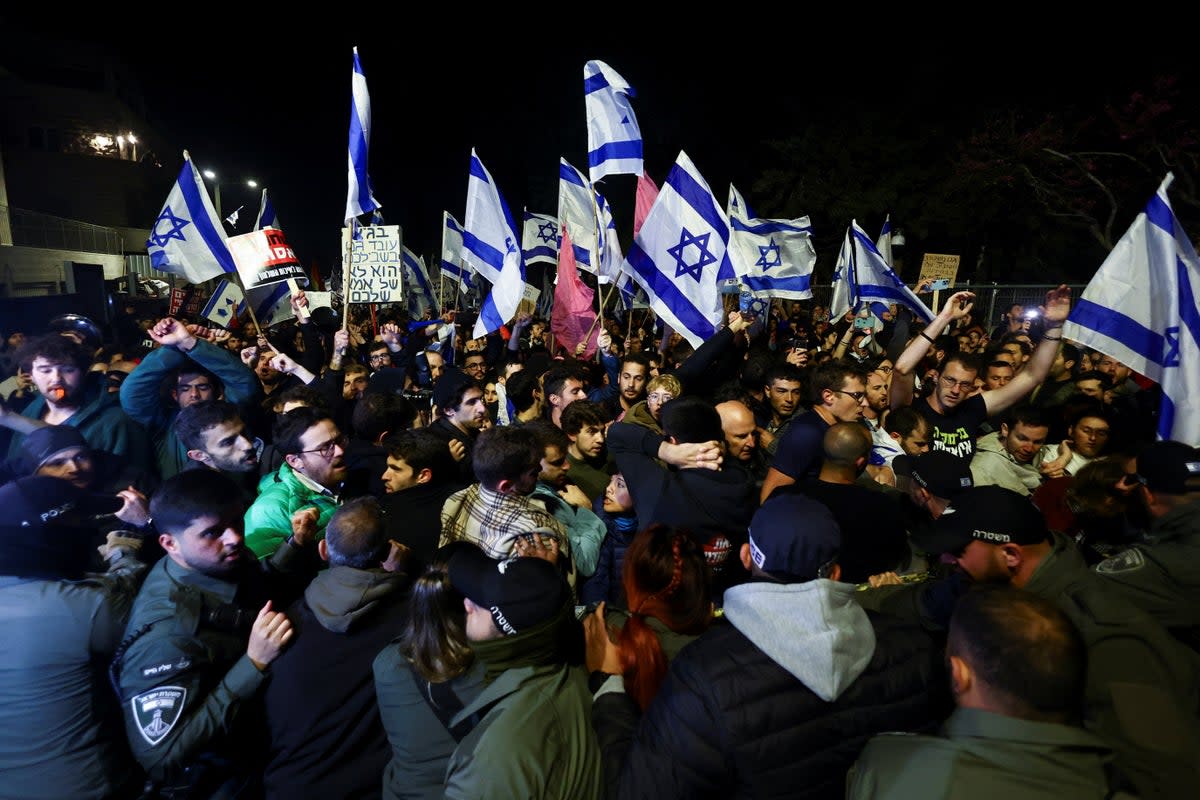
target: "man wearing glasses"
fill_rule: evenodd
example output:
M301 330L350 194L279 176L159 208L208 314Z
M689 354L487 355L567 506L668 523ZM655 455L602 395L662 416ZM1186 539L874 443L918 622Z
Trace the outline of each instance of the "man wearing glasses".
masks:
M273 440L285 461L275 472L265 478L259 495L245 514L246 545L259 559L268 558L292 535L295 516L303 516L302 524L315 524L317 540L323 538L326 524L340 503L338 493L347 473L345 458L347 439L328 415L310 407L300 407L280 416L274 425Z
M762 485L760 501L764 502L776 488L794 484L798 481L816 478L820 471L823 455L823 438L827 430L836 422L860 422L867 404L866 373L856 365L843 361L834 361L821 366L813 372L810 384L811 410L795 417L780 440L773 462Z
M978 363L968 354L951 354L934 374L934 390L928 397L914 400L914 372L935 340L953 322L969 314L973 306L974 293L957 291L949 300L938 315L915 337L896 362L890 389L890 406L894 409L911 404L931 425L931 449L946 451L968 460L974 456L976 435L981 424L1024 399L1045 380L1055 359L1062 337L1062 326L1070 311L1070 290L1064 285L1047 293L1042 313L1044 324L1043 337L1024 369L1005 385L979 394L972 394L979 369Z

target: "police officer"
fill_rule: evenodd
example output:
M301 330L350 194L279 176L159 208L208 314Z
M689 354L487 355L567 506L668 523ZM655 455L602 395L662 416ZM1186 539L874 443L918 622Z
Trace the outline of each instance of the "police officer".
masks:
M1174 440L1152 443L1136 457L1136 475L1126 477L1136 482L1135 490L1152 519L1148 540L1098 564L1095 569L1110 590L1142 609L1194 649L1200 650L1200 450Z
M112 664L112 677L121 697L127 737L134 755L148 773L147 794L152 797L191 798L238 795L254 786L261 772L261 729L247 704L263 683L269 667L292 637L291 623L281 611L302 590L304 575L289 575L295 564L308 562L296 557L315 540L315 511L298 511L293 535L268 562L259 562L244 548L242 496L229 478L214 470L183 471L165 482L151 500L151 513L165 556L151 570L135 602L122 646Z

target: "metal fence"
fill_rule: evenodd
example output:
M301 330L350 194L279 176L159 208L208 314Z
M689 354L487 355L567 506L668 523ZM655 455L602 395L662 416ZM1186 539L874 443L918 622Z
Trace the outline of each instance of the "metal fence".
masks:
M120 255L124 252L121 234L115 229L58 217L38 212L9 207L0 210L0 214L7 213L10 221L13 244L19 246Z
M957 291L973 291L976 295L974 319L989 327L1002 323L1001 315L1005 314L1014 303L1029 307L1035 307L1044 303L1046 293L1060 284L987 284L971 285L967 283L958 283L954 289L944 290L939 295L940 301ZM813 304L828 306L832 296L832 285L812 285ZM1077 299L1087 284L1069 284L1073 297ZM922 295L921 299L933 308L933 301L931 295Z

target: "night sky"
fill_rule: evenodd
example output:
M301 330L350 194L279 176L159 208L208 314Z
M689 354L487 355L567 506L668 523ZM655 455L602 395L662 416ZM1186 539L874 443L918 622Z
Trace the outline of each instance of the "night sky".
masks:
M269 188L288 238L306 263L316 258L327 271L335 256L345 203L352 45L358 45L372 100L371 177L387 223L404 226L406 244L427 257L439 248L442 208L462 218L469 151L475 146L518 219L522 209L555 214L559 155L586 171L586 134L581 70L588 59L605 60L637 89L634 105L646 143L646 169L660 185L680 149L686 150L723 204L731 180L762 215L778 210L756 204L752 186L771 158L763 143L816 119L834 119L856 104L887 104L929 124L966 125L980 105L1082 102L1119 93L1151 74L1194 60L1153 38L1128 35L1137 24L1121 25L1127 40L1118 47L1039 21L1038 34L1020 26L1005 33L1003 20L985 26L992 40L979 40L980 30L935 36L916 27L870 25L867 18L817 26L797 17L782 25L725 24L676 30L645 17L621 36L588 36L561 11L514 7L508 17L471 21L469 11L424 10L436 18L418 20L412 12L338 8L320 25L234 19L255 9L211 6L220 15L169 29L152 15L136 16L99 36L96 26L78 18L57 29L60 36L108 42L137 73L152 121L174 146L226 177L253 177ZM627 241L633 206L634 178L616 175L602 184ZM240 233L257 209L257 198L223 187L224 211L245 203ZM868 230L877 230L888 208L862 208L857 219ZM174 174L181 164L179 152L158 154L165 169ZM535 26L513 34L518 16ZM820 263L830 263L836 254L819 248Z

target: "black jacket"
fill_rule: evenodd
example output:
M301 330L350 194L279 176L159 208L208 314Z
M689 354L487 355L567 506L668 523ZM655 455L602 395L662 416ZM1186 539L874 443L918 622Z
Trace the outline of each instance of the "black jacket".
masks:
M287 612L295 633L289 648L271 665L271 675L263 698L270 735L269 760L263 779L267 798L319 797L359 798L380 797L383 771L391 754L379 714L371 665L377 655L404 628L409 581L405 575L333 566L315 579L302 598Z
M815 580L802 585L751 584L735 587L726 593L726 613L732 624L713 627L672 661L666 680L640 723L625 762L620 788L621 798L842 798L847 771L872 735L886 731L931 731L950 710L940 653L932 639L920 629L897 619L867 615L853 603L853 586ZM751 637L776 654L769 656Z

